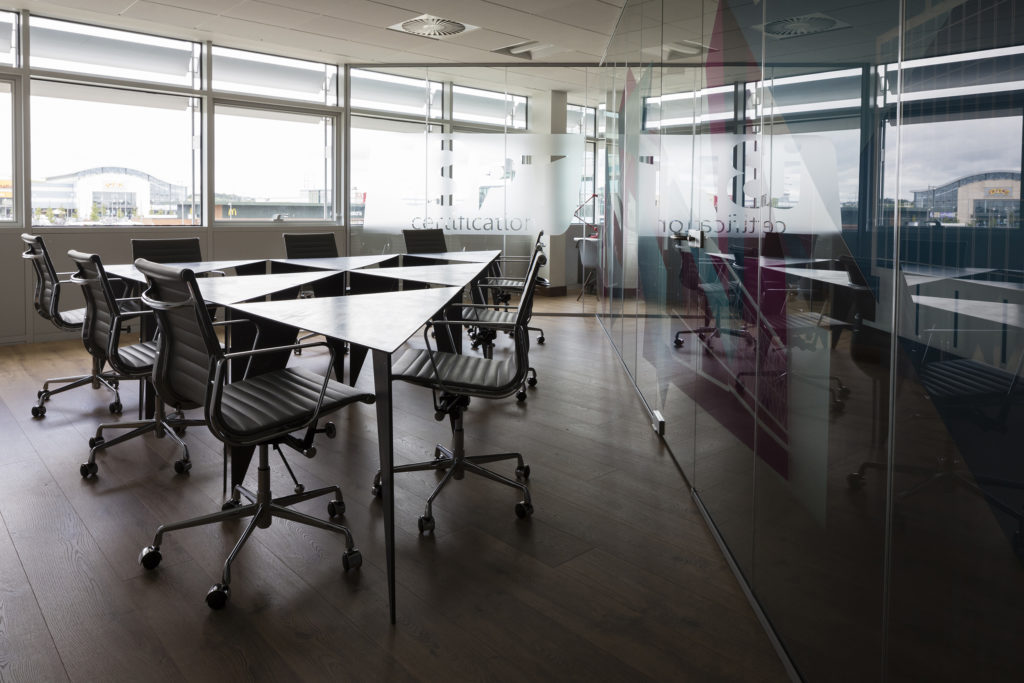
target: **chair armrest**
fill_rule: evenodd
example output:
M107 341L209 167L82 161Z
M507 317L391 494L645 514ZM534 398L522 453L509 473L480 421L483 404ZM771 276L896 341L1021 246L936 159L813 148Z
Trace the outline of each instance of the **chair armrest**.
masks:
M299 427L294 427L278 435L287 434L300 429L306 429L315 424L320 415L321 408L330 382L330 370L333 366L335 361L335 351L325 342L311 342L307 343L279 346L224 354L216 363L213 372L213 390L209 410L219 410L227 377L225 370L229 361L236 358L251 357L262 354L277 352L299 348L309 348L319 346L327 347L329 352L328 372L324 373L324 380L310 419Z

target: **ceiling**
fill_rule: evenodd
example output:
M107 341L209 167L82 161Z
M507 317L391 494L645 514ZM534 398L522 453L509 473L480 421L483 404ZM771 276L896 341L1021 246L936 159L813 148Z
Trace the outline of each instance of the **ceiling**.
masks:
M19 4L37 15L85 21L105 26L131 29L172 37L212 41L220 45L333 63L503 63L556 62L595 63L600 62L626 0L264 0L50 0L43 2L24 0ZM436 39L395 31L387 28L426 14L477 27L447 38ZM513 56L506 49L528 43Z

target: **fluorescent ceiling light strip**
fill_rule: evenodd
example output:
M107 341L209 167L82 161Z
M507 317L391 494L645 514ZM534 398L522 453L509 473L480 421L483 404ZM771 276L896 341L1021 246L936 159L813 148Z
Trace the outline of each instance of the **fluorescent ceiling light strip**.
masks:
M988 59L1005 56L1024 54L1024 46L1016 46L1012 47L1001 48L934 57L906 61L902 63L904 69ZM893 71L899 68L900 63L891 63L886 65L887 71Z
M904 93L898 98L903 102L956 97L997 93L1024 90L1024 81L1013 81L1011 82L974 86L967 86L915 92Z

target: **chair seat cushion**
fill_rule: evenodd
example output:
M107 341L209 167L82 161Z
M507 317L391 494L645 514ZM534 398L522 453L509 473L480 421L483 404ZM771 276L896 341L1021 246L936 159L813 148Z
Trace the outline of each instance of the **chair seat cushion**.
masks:
M511 325L516 322L517 311L497 310L493 308L464 307L462 310L462 320L479 322L482 324L504 324Z
M78 308L64 311L60 311L57 315L61 318L61 321L65 327L83 327L86 313L86 308Z
M500 398L513 394L519 387L516 378L516 368L514 356L510 355L502 359L488 359L481 356L459 354L435 351L434 355L443 388L459 394L492 398ZM435 374L428 350L410 349L393 364L393 378L422 386L443 389Z
M123 347L119 347L117 351L120 363L129 367L142 373L148 372L154 364L158 349L158 343L155 341L148 341Z
M511 289L523 289L524 283L522 279L507 278L501 277L497 277L484 279L482 283L490 286Z
M323 376L301 368L285 368L231 383L225 387L221 404L222 421L225 428L242 438L269 432L286 433L300 428L309 421L323 384ZM374 402L375 396L330 379L320 413L325 414L357 401L369 404Z
M986 398L996 400L1012 399L1019 400L1024 397L1024 384L1019 379L1013 385L1014 375L1001 369L968 359L956 359L931 362L923 367L920 374L921 383L932 399L980 400ZM1014 391L1010 396L1011 385Z

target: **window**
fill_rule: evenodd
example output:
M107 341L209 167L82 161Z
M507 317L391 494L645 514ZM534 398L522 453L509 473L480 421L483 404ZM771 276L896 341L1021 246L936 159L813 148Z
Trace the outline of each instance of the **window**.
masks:
M14 204L13 169L12 132L12 87L10 82L0 81L0 221L9 221L14 220Z
M453 120L487 124L517 129L527 129L527 98L523 96L477 89L457 85L452 87L453 97Z
M33 80L31 104L32 225L197 225L202 223L199 196L199 151L193 144L199 127L199 100L195 98Z
M195 43L42 18L32 16L29 20L31 53L30 64L33 68L60 70L99 76L140 80L163 84L191 87L199 87L200 44ZM0 34L4 27L0 23Z
M567 112L567 122L566 133L572 133L583 134L589 138L596 137L596 130L595 126L596 116L596 108L570 104L566 106Z
M328 220L333 218L333 118L325 115L264 110L218 105L215 109L215 220Z
M351 108L356 109L366 109L439 118L443 115L443 88L440 82L363 70L352 69L350 73L351 79Z
M4 12L0 12L0 64L11 66L17 65L18 61L18 33L19 23L17 14Z
M212 72L213 77L212 88L218 90L336 105L338 101L338 71L336 66L214 46L212 50L213 67Z

